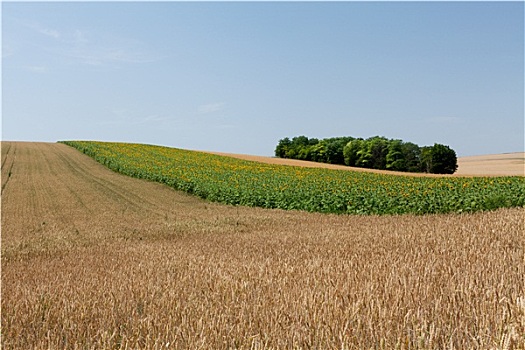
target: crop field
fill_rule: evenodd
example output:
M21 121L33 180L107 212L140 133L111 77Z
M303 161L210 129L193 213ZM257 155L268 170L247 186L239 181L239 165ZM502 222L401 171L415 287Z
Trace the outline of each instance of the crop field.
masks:
M111 169L129 176L160 182L203 198L228 204L254 206L267 208L294 209L331 213L370 214L381 214L469 212L525 205L525 177L422 177L391 175L380 173L345 171L316 168L305 168L266 164L204 153L157 146L135 144L73 141L65 143L89 155Z
M121 147L118 154L105 149L106 165L117 166L123 173L142 170L161 175L165 165L193 181L160 184L138 172L135 179L115 172L65 144L2 142L1 349L515 349L525 349L525 208L519 206L486 211L434 214L374 215L345 215L230 205L205 200L174 189L178 188L195 193L208 190L192 180L207 175L196 163L192 167L158 151L146 153L141 166L127 167L130 158L142 158L141 148ZM436 195L447 196L448 183L452 194L474 196L476 191L461 192L471 186L482 194L474 198L484 204L484 195L494 195L491 186L502 192L502 201L523 195L523 179L516 177L492 178L423 178L427 186L435 184ZM241 175L253 173L253 164L199 154L198 162L216 165L208 169L210 179L222 173L224 183L246 181ZM316 178L333 179L323 171L308 173L293 167L275 180L284 181L303 174L305 183ZM424 190L407 177L382 179L397 190ZM277 167L255 167L268 186L286 186L263 177ZM351 181L369 181L368 187L376 191L379 179L351 174ZM223 195L232 195L233 185ZM196 155L182 152L191 160ZM519 191L508 196L507 190ZM290 185L301 186L301 180ZM330 184L337 184L337 175Z
M464 156L458 158L458 169L452 176L470 177L475 176L525 176L525 152L508 153L476 156ZM231 153L208 151L208 153L270 164L275 164L304 167L311 167L353 171L360 171L376 173L383 173L407 176L422 176L426 177L443 176L424 173L413 173L379 170L324 163L285 158L281 158Z

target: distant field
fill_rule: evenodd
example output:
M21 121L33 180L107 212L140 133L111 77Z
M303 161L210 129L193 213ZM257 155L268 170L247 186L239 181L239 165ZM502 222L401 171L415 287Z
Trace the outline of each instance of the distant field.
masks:
M373 216L337 215L223 205L202 200L160 184L119 175L70 147L60 144L2 142L2 246L1 349L525 349L525 208L517 208L467 214Z
M512 175L525 176L525 153L521 152L515 152L517 153L512 153L464 157L458 158L458 163L459 167L456 173L458 175L484 175L503 176Z
M451 176L525 176L525 153L521 152L503 154L462 157L458 157L458 170ZM245 160L256 161L271 164L289 165L293 166L314 167L343 170L360 171L378 173L418 176L434 177L443 175L386 171L345 166L289 159L228 153L216 152L208 152L213 154L232 157Z

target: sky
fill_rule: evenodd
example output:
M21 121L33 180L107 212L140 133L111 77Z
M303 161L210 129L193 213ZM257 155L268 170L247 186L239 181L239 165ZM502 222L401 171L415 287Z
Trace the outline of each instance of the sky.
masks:
M337 136L370 137L376 135L413 142L421 146L437 143L448 145L460 156L524 151L524 2L168 2L156 2L2 2L2 140L23 141L95 140L153 144L188 149L272 156L279 139L303 135L320 139Z

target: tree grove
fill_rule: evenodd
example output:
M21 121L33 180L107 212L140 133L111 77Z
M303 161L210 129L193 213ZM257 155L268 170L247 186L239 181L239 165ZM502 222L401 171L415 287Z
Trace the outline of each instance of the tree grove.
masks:
M442 174L453 174L457 169L457 159L456 152L448 146L435 143L434 145L421 147L413 143L395 139L390 139L380 136L374 136L366 139L347 136L321 139L310 138L303 135L291 138L286 137L280 140L275 150L275 157L286 158L352 166L374 169L413 172L422 172Z

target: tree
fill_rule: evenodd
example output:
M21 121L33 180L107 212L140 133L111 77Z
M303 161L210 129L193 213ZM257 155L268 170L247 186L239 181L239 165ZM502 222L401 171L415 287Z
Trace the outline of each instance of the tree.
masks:
M388 152L386 156L386 169L390 170L401 171L406 171L406 164L402 147L402 140L390 140L388 147Z
M380 170L386 169L386 157L388 150L388 140L383 137L376 136L367 140L368 142L368 152L370 156L369 168L378 169L382 169Z
M456 152L447 146L436 143L431 149L431 161L430 172L438 174L452 174L458 169Z
M293 138L291 142L294 156L293 158L303 160L311 160L312 148L320 141L315 138L310 139L305 136L299 136Z
M325 163L327 162L326 153L326 142L322 139L320 142L315 145L311 146L312 147L311 152L311 159L312 161Z
M288 137L284 137L286 138L279 140L278 144L275 150L275 156L281 158L286 158L286 154L292 144L290 139Z
M359 138L360 139L355 139L347 143L343 150L345 164L349 166L359 166L357 165L359 158L359 153L363 147L364 141L363 139Z
M425 147L421 147L420 164L420 171L423 172L430 173L432 168L432 147L428 146L423 146Z
M421 148L417 145L413 143L409 142L403 142L401 147L405 161L405 165L406 171L411 172L417 172L421 171Z
M345 164L344 153L344 148L347 143L353 139L352 137L336 137L334 138L325 139L326 145L326 162L332 164Z
M297 159L310 161L312 157L312 147L314 146L300 146L298 149L298 153L296 157Z
M457 160L456 153L447 146L436 143L432 146L420 147L414 143L391 139L380 136L371 137L365 140L361 138L356 139L352 137L339 137L327 138L320 140L302 135L291 139L287 137L280 140L275 150L275 156L284 158L298 159L360 167L378 169L384 169L400 171L421 172L445 174L453 174L457 168Z

